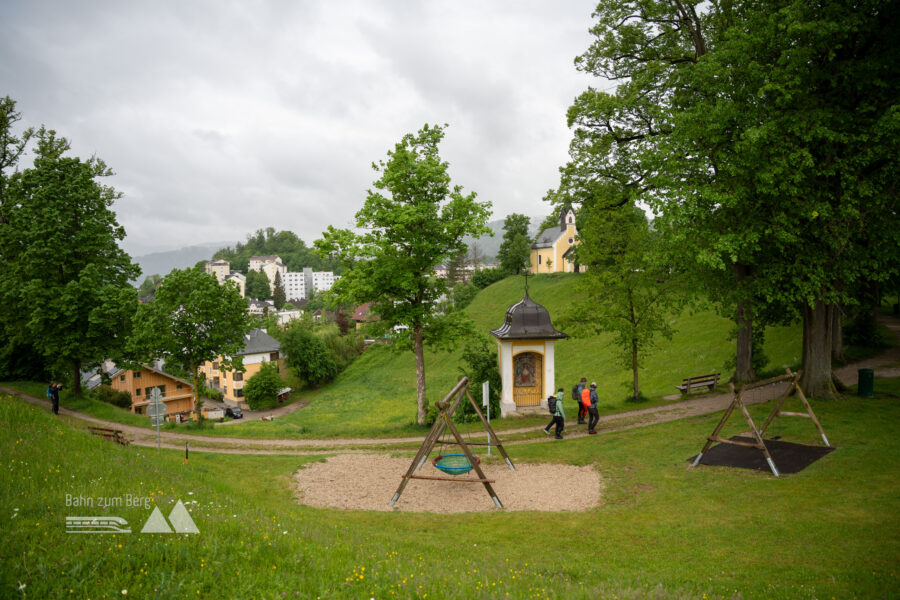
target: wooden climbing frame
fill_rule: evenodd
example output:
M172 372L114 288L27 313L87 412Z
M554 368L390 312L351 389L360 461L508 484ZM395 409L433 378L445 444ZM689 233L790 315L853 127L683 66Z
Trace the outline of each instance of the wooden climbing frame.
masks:
M811 419L820 433L826 447L831 447L820 423L813 411L798 382L802 372L793 373L790 369L785 369L787 374L762 381L742 386L736 394L734 385L730 383L730 388L735 397L720 421L691 466L695 467L699 465L702 458L713 443L722 443L740 446L757 448L762 451L773 474L778 478L779 472L765 444L764 437L765 432L776 416L791 416L807 418ZM757 428L744 403L742 397L744 393L750 390L764 386L778 383L789 380L789 385L776 403L761 429ZM720 431L733 412L735 408L739 408L748 424L754 441L748 442L727 439L719 436ZM798 395L806 409L806 413L781 411L781 407L793 391Z
M503 507L492 486L493 481L486 478L478 462L474 457L468 446L492 446L497 448L511 470L515 468L494 431L485 418L480 408L468 390L468 378L463 377L441 401L435 404L439 411L439 415L409 467L391 501L389 506L394 506L408 483L412 479L451 481L462 483L482 483L498 509ZM415 473L423 466L431 452L445 430L449 430L455 440L454 444L459 445L476 474L478 478L467 478L420 475ZM452 418L460 403L463 395L467 397L489 435L489 442L466 442L453 423Z

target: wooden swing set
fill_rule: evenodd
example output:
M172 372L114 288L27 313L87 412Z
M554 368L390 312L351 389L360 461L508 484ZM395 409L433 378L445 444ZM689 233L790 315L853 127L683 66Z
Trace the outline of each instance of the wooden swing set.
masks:
M698 466L702 458L713 443L721 443L756 448L762 451L773 474L778 478L779 472L765 443L764 438L765 432L776 417L785 416L808 418L812 420L820 434L826 447L831 447L821 425L814 413L798 382L802 372L793 373L788 367L785 375L746 385L741 387L735 395L734 384L729 384L734 397L729 407L711 435L707 437L705 445L692 464L692 468ZM776 403L761 429L757 429L742 399L744 393L753 389L789 380L788 387ZM720 431L733 412L736 407L739 408L750 428L753 440L750 442L728 439L719 436ZM806 409L806 413L782 411L781 408L792 392L796 392Z
M495 481L487 478L481 468L479 459L470 451L470 446L493 446L497 448L512 471L516 470L496 434L487 421L468 389L469 380L463 377L443 399L435 404L439 412L434 424L414 458L391 501L389 506L394 506L408 483L412 479L449 481L463 483L482 483L498 509L503 507L491 484ZM463 395L465 395L481 421L488 435L488 442L465 441L451 419L461 402ZM455 444L461 448L463 454L441 454L433 460L434 467L454 477L434 476L416 474L422 467L438 441L442 444ZM458 475L467 473L472 470L476 472L477 478L459 478ZM454 439L440 439L445 430L449 430Z

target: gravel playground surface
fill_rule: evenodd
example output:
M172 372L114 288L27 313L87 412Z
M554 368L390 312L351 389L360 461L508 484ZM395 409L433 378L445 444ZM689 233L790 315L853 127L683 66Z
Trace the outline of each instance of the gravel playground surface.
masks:
M457 513L498 511L483 484L413 479L408 484L393 508L389 504L411 462L411 458L395 458L385 455L342 455L329 457L325 462L313 463L298 471L294 476L297 502L313 506L345 509L408 512ZM516 471L511 471L505 463L481 465L486 477L494 481L492 485L506 511L572 511L589 509L601 504L603 483L600 474L594 467L547 464L515 464ZM444 476L428 460L418 474L433 476ZM477 477L473 471L459 479Z

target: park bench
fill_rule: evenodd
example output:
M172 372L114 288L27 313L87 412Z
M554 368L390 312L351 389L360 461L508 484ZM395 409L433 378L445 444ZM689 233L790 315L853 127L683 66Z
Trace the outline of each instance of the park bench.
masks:
M127 445L132 441L125 437L123 431L113 429L97 427L88 427L89 431L93 434L118 443L123 445Z
M711 392L718 383L720 373L713 373L710 374L686 378L684 379L681 385L675 387L680 390L682 394L687 394L693 389L707 387Z

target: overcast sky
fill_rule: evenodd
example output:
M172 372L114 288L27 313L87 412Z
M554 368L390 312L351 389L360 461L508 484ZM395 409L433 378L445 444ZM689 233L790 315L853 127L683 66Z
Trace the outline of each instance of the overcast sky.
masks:
M124 194L114 207L128 234L123 246L132 256L212 241L243 241L248 233L267 226L292 230L310 244L329 225L349 227L378 174L370 168L405 134L417 131L424 123L449 124L440 154L450 164L451 181L493 203L494 219L515 211L540 218L551 211L542 196L558 183L558 168L566 161L569 137L564 114L577 93L602 84L574 68L573 59L590 45L592 0L522 1L196 1L84 1L1 0L0 5L0 94L16 100L25 125L45 125L71 140L76 156L99 155L117 174L107 181Z

